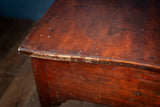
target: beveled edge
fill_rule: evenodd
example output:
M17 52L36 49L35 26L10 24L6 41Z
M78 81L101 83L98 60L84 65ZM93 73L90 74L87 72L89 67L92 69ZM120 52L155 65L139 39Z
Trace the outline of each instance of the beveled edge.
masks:
M18 49L19 54L20 54L31 57L36 58L52 60L60 61L81 62L87 63L102 64L112 65L128 67L136 68L140 69L153 71L160 72L160 66L158 65L149 64L140 62L130 61L117 59L111 58L101 57L89 56L85 56L71 55L71 54L69 55L56 53L50 52L42 51L27 49L20 47Z

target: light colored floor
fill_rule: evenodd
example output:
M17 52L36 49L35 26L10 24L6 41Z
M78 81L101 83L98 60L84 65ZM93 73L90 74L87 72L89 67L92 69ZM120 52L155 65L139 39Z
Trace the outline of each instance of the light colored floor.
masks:
M31 63L30 62L30 58L23 56L22 56L17 53L17 49L20 43L32 28L33 26L36 22L34 21L23 19L2 18L1 16L0 21L0 107L40 107L40 105L36 88L32 71ZM62 104L58 107L108 107L104 105L95 104L87 102L70 100Z

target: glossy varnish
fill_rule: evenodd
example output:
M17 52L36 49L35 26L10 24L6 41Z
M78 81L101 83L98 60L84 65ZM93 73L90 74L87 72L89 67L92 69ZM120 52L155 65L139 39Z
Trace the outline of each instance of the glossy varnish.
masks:
M96 103L105 104L115 106L134 106L160 107L160 73L147 71L148 70L143 70L132 68L118 66L99 64L92 64L72 62L47 60L37 59L33 58L32 61L33 65L33 69L36 79L37 84L42 105L44 106L49 106L53 104L58 104L65 101L70 99L88 101Z
M32 32L28 35L19 48L19 53L33 57L33 68L41 100L42 105L46 105L50 106L52 104L59 103L69 99L85 100L97 103L108 104L120 106L135 106L139 105L144 106L160 106L160 13L160 0L83 0L57 0L50 8L37 25L33 28Z
M70 61L70 57L75 56L81 57L83 58L83 62L84 61L88 60L83 57L87 57L93 58L93 62L99 62L94 58L103 59L108 59L111 61L118 60L118 62L128 61L131 65L137 63L136 65L143 65L144 67L149 66L153 66L153 68L159 69L160 60L160 17L159 13L160 9L160 4L158 0L124 0L120 1L112 0L87 0L83 1L79 0L68 0L70 1L62 0L57 0L51 7L49 10L39 23L21 45L20 52L30 55L34 57L46 58L47 54L52 59L63 60L62 56L63 57L68 56L66 59ZM58 59L57 55L64 55L59 57Z

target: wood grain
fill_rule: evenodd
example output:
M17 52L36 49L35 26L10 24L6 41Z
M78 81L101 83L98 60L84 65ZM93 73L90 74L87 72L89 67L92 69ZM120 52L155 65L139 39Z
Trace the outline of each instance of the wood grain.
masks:
M24 40L24 37L34 23L36 21L31 21L24 19L17 19L0 17L0 107L40 107L39 99L37 94L37 90L36 90L32 71L30 61L28 60L29 58L19 55L18 56L17 49L19 44L20 43L16 41L21 41L22 37ZM70 100L57 107L107 107L106 105L102 105L86 102L71 100Z
M46 78L46 73L44 63L44 61L40 59L34 60L36 59L32 59L32 63L34 75L37 87L37 89L38 91L41 104L42 107L50 107L51 105L49 99L48 86Z
M58 100L58 102L62 102L66 100L71 99L82 100L97 103L104 104L108 104L112 106L118 106L122 107L127 106L134 106L132 107L138 106L159 107L160 105L160 73L147 71L148 70L141 70L133 68L121 67L111 65L95 64L80 63L72 62L45 60L46 72L46 78L48 86L49 91L50 101L54 103L55 96Z
M45 15L33 30L26 38L19 48L20 53L34 57L48 59L52 60L73 61L80 61L92 63L104 63L114 65L118 63L119 65L126 66L155 71L160 71L160 19L160 5L159 0L123 0L119 1L115 0L87 0L83 1L79 0L72 0L68 1L64 0L57 0L51 7Z
M158 0L56 0L54 3L37 25L33 28L32 32L28 35L19 48L18 51L22 54L32 57L32 64L38 90L42 106L50 106L70 99L86 101L103 104L108 104L112 106L139 106L160 107L160 30L160 1Z

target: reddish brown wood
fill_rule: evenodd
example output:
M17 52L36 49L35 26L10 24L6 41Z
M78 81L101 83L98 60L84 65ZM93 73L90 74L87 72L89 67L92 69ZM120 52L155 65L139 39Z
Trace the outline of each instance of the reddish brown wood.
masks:
M159 71L160 67L160 31L160 15L159 13L160 9L160 5L159 0L120 0L122 1L113 0L57 0L52 6L36 27L24 41L21 46L20 52L37 57L43 58L47 55L51 57L50 59L57 58L56 54L57 55L79 56L84 57L90 57L102 59L109 59L115 61L116 59L120 63L124 61L128 61L124 65L129 63L130 66L139 65L139 68L146 68L150 67ZM99 63L101 61L95 61ZM85 61L84 58L81 60ZM133 63L136 62L137 64Z
M45 61L41 59L32 58L32 66L33 70L36 83L39 94L40 102L42 107L50 107L52 105L57 105L61 104L62 100L61 102L57 99L56 95L56 91L52 90L52 99L50 99L50 90L48 84L49 81L47 80L46 75L46 70Z
M120 106L160 106L160 13L160 0L57 0L51 7L45 15L23 42L19 48L19 53L40 59L33 59L33 67L38 89L40 94L41 103L47 106L47 104L53 104L70 99L75 99L89 101L97 103L108 104Z
M40 102L43 107L49 107L51 105L49 99L48 86L46 78L46 72L45 74L46 70L45 72L44 60L40 59L34 59L33 57L32 62L32 66L33 70L36 83L37 87L37 89L39 93Z
M160 106L160 73L147 71L148 70L141 70L133 68L123 67L110 65L96 64L88 64L84 63L53 61L49 60L45 60L46 68L46 76L48 83L49 89L50 89L49 93L51 100L51 102L54 102L55 94L56 91L56 96L59 102L69 99L83 100L97 103L114 105L122 107L123 106L151 106L156 107Z

